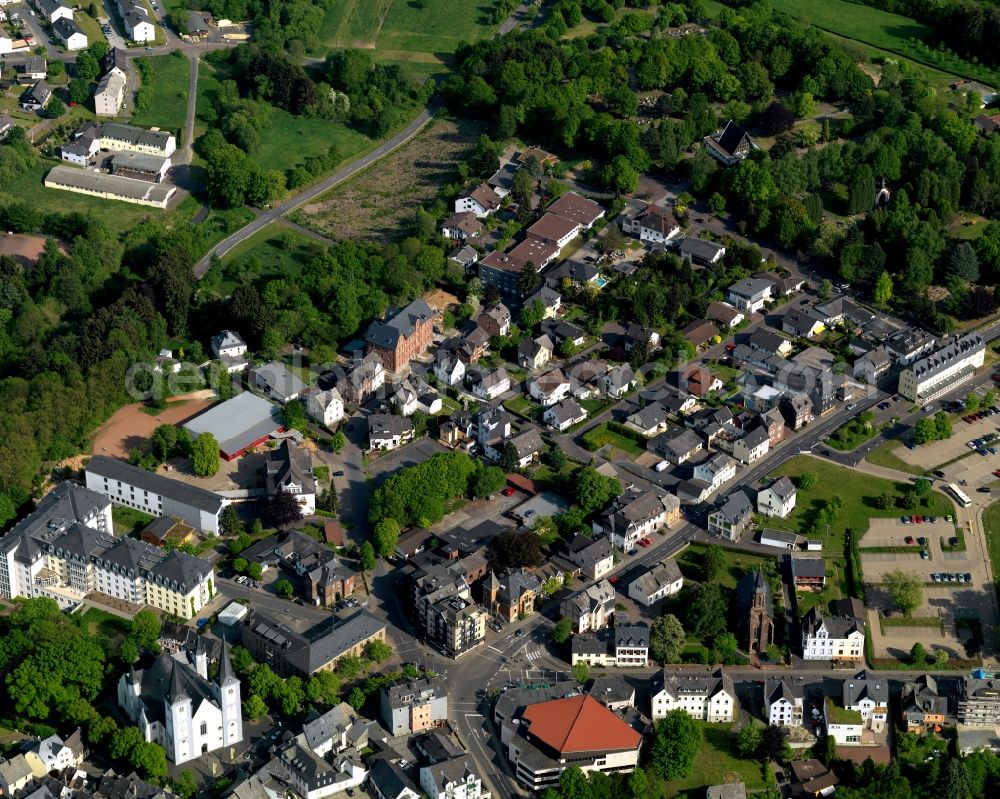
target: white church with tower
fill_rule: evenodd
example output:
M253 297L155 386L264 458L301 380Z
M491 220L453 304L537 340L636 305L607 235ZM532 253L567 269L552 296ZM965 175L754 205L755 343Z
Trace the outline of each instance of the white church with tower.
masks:
M227 645L223 642L217 677L211 682L208 678L208 655L201 637L195 651L183 648L175 654L147 655L140 663L141 668L133 667L119 679L117 700L126 713L138 726L146 741L158 743L164 747L168 759L175 764L181 764L207 753L239 743L243 736L240 681L234 674Z

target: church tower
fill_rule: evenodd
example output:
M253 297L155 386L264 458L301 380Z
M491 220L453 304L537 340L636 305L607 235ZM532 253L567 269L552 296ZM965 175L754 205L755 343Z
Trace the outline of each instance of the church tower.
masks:
M243 737L241 706L241 686L240 681L235 675L232 667L227 641L223 638L217 682L214 688L218 705L222 714L223 738L223 745L229 746L241 741Z

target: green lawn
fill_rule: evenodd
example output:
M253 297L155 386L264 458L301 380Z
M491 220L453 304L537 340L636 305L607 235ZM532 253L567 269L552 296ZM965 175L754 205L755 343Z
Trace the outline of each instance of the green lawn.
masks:
M519 395L503 402L504 407L511 412L530 421L537 421L540 417L541 406L524 395Z
M603 423L584 434L583 439L588 449L596 450L606 445L610 445L635 457L642 455L646 448L630 438L608 429L607 423Z
M907 57L925 66L980 80L992 85L997 81L997 73L983 66L969 62L951 53L936 50L928 45L932 32L930 27L907 17L889 13L875 8L841 0L773 0L772 5L776 10L785 12L810 24L843 37Z
M106 42L107 40L100 26L95 19L88 14L82 11L77 11L74 15L73 21L76 22L87 37L88 45L98 42Z
M871 518L890 518L899 516L901 512L897 507L883 510L876 507L876 498L883 493L888 492L897 496L913 484L906 482L894 482L856 471L808 456L796 456L773 473L771 477L788 476L794 479L806 473L815 474L818 479L810 489L798 489L796 510L786 519L770 518L767 525L774 528L801 532L806 529L811 518L835 495L840 497L842 505L839 515L829 527L829 536L824 529L820 534L826 552L838 555L844 552L844 533L849 529L853 531L857 540L866 532ZM955 513L951 501L938 492L932 492L925 498L928 503L917 508L917 512L942 516Z
M902 460L896 453L897 449L904 446L896 441L886 441L866 456L866 460L870 463L903 472L919 476L926 474L925 470L917 466L912 465Z
M669 799L676 797L705 797L707 786L724 783L733 776L745 783L748 790L752 791L765 788L760 765L739 755L735 745L736 726L728 724L712 724L696 721L702 732L702 741L691 772L687 777L669 781L664 784L664 798Z
M842 451L852 451L878 434L879 430L874 424L866 427L858 417L849 421L835 431L830 437L826 439L826 443L833 448Z
M219 262L212 265L201 284L202 288L221 296L228 296L238 284L247 280L262 282L270 278L294 276L300 273L304 265L323 249L322 244L294 230L271 224L235 247Z
M137 58L136 62L142 86L142 108L134 113L131 123L143 127L158 127L179 134L183 131L186 119L190 66L189 60L178 52L169 55ZM183 145L178 135L178 146Z
M1000 598L1000 502L994 502L983 511L983 524L987 547L993 573L995 587Z
M726 567L715 577L714 582L718 583L725 588L735 589L738 582L744 575L753 570L761 567L766 563L775 561L773 557L761 555L755 555L732 550L725 550L726 556ZM682 551L676 558L679 567L686 578L702 581L704 555L708 546L697 544L691 544Z
M112 517L115 534L126 535L133 532L137 532L153 521L154 517L136 509L115 505L112 508Z

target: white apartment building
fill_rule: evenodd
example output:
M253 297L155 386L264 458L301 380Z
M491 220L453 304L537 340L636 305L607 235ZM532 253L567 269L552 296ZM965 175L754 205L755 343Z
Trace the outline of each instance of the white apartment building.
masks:
M650 682L651 704L651 718L655 721L664 718L671 710L684 709L692 718L712 723L733 721L737 704L731 677L721 670L710 675L659 672L653 675Z
M335 387L325 391L318 391L308 394L306 398L306 409L310 416L324 426L331 427L339 422L344 416L344 402L339 392Z
M899 373L898 394L922 405L941 396L972 377L976 369L984 364L986 342L979 333L972 333L965 336L952 339L949 343L914 362Z
M859 662L863 657L865 639L864 622L861 618L839 617L824 618L815 606L807 613L802 623L803 660L845 661Z
M765 689L765 711L768 723L772 726L796 727L802 725L804 692L802 681L791 677L771 677L767 682Z
M420 787L429 799L480 799L484 795L482 780L468 754L420 768Z

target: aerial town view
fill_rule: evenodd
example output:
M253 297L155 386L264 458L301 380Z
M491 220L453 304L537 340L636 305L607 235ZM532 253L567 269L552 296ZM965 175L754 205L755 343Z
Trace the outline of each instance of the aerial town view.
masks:
M1000 93L1000 4L990 0L89 0L0 0L0 798L45 799L983 799L1000 796Z

